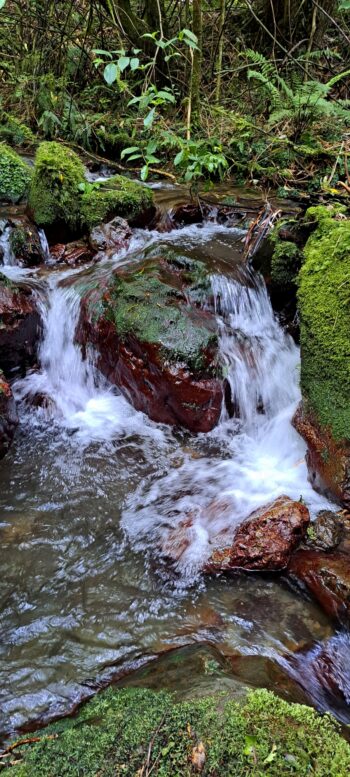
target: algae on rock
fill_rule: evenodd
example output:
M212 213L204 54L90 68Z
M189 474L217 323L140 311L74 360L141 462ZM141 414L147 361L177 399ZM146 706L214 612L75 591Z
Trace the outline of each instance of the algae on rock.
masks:
M78 228L80 221L80 207L81 193L79 188L84 180L84 167L79 157L70 149L56 142L43 142L39 147L36 155L34 171L29 192L29 205L35 221L39 226L46 227L62 223L72 229Z
M31 177L31 171L29 167L20 157L16 152L4 143L0 143L0 201L4 201L8 202L17 203L26 196Z

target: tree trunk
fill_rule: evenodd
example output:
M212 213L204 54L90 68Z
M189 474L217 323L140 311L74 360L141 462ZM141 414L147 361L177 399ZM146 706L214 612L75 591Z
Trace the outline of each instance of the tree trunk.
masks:
M202 0L193 0L192 9L192 32L196 35L198 40L197 44L198 48L193 53L192 75L191 90L192 115L194 116L198 115L200 106L200 90L201 82L202 60L202 34L203 30L202 25Z
M216 79L215 100L217 104L219 104L221 95L221 83L222 77L221 73L222 69L223 54L224 38L224 28L226 8L226 0L220 0L219 32L219 40L216 67L217 74Z

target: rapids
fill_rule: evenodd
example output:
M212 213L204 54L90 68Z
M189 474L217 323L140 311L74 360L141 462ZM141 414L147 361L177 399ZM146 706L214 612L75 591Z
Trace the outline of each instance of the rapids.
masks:
M13 389L20 408L20 426L12 449L0 467L1 645L0 734L27 725L29 721L65 713L96 688L172 647L205 642L224 655L261 659L258 669L236 670L236 676L253 685L267 684L279 691L279 680L267 678L266 662L271 662L303 688L302 661L290 663L295 650L311 648L334 633L328 620L318 607L269 578L204 579L197 570L208 556L218 534L228 533L255 508L283 493L305 501L313 515L328 503L312 489L307 477L305 445L290 423L299 399L299 349L281 327L272 309L263 278L241 265L242 231L211 223L162 234L135 230L129 250L105 257L93 267L26 271L14 266L7 252L3 272L35 288L43 320L43 335L39 356L41 368L14 382ZM234 418L223 409L220 425L210 434L195 436L154 423L133 408L96 370L92 351L84 361L74 338L81 291L112 268L156 247L159 252L176 243L185 253L206 260L211 272L213 296L220 329L220 351L231 390ZM187 513L191 515L188 546L174 570L164 563L160 550ZM306 697L322 709L328 708L322 696L309 681ZM346 702L335 710L341 719L347 719ZM214 515L205 509L215 501L219 508Z

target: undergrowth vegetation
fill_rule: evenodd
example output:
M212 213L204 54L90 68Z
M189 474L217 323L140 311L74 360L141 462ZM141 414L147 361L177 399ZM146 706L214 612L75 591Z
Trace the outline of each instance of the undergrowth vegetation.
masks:
M251 692L242 705L222 697L175 703L169 694L137 689L115 690L109 689L84 706L77 717L59 722L36 734L40 741L18 747L8 755L8 761L14 764L1 772L8 777L132 777L151 774L161 777L186 777L200 773L209 777L280 777L285 774L301 777L347 777L350 770L350 746L340 735L337 726L329 716L321 717L308 707L287 703L265 690Z

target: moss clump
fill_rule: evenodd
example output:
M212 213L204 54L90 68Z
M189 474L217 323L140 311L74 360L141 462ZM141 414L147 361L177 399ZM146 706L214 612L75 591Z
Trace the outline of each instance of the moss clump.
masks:
M302 368L301 372L302 388L307 408L314 413L319 423L330 430L335 440L349 439L350 421L350 220L339 217L339 209L329 209L323 206L318 206L308 210L306 218L317 223L316 229L309 238L304 249L305 261L300 273L299 300L301 323Z
M39 147L36 155L34 171L29 194L29 204L36 222L40 226L50 226L56 223L64 223L74 229L80 223L80 205L81 193L79 188L84 180L84 167L78 156L71 150L56 142L44 142Z
M22 161L18 154L5 144L1 143L0 146L0 201L3 201L16 203L25 197L31 178L31 171L27 164Z
M175 704L170 694L138 689L113 690L109 689L84 706L77 717L60 722L38 733L42 741L18 749L8 759L17 762L10 768L4 768L3 773L12 777L120 777L135 777L147 763L154 777L189 777L199 772L193 763L197 751L204 751L205 761L202 773L208 777L276 777L293 774L303 777L346 777L350 772L350 746L340 736L338 727L329 716L322 717L306 706L290 704L263 690L250 692L242 706L233 701L215 697Z
M116 175L96 187L88 187L82 196L81 211L82 222L90 229L101 222L105 222L110 220L116 216L121 216L133 222L142 215L142 213L153 205L153 195L150 189L123 176Z
M31 129L24 124L17 118L10 115L4 112L1 116L0 125L0 141L4 141L16 146L30 147L35 144L35 138Z
M203 284L208 294L210 290L209 279L203 280L204 265L184 257L182 262L180 256L173 257L169 254L167 261L156 259L148 260L138 267L137 271L115 275L104 300L105 316L114 322L118 335L124 338L131 332L142 342L158 345L164 360L182 363L193 371L206 371L206 351L217 346L217 332L215 319L210 319L187 301L196 302L200 290L204 293ZM219 370L215 366L214 373Z
M271 280L274 286L278 287L285 290L295 285L297 280L297 275L301 265L301 260L302 254L296 244L292 242L278 239L275 244L274 251L271 260Z

